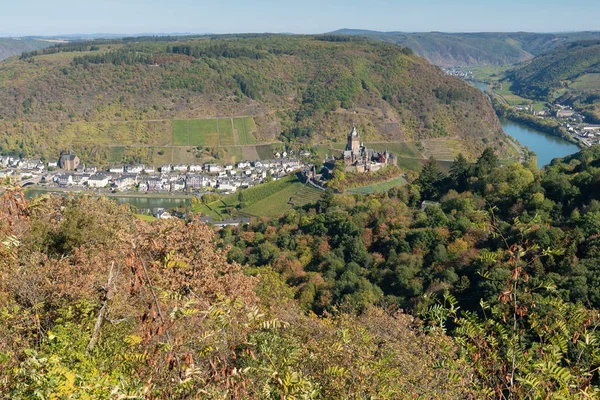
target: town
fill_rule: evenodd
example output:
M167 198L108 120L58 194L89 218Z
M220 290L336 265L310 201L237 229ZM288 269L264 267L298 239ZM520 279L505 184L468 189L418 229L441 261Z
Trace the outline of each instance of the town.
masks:
M531 104L518 105L511 108L521 114L528 114L533 116L540 120L555 119L568 135L585 147L589 147L596 144L600 144L600 125L596 124L587 123L585 116L575 111L572 107L555 103L553 103L540 110L534 110Z
M223 165L215 163L186 165L182 164L168 164L158 167L139 164L115 165L104 171L99 171L95 166L86 166L76 155L69 152L60 156L59 160L50 160L46 163L39 159L29 159L10 156L0 156L0 179L10 178L24 187L30 185L39 185L47 188L78 189L84 188L107 192L172 193L197 193L201 191L216 191L224 193L234 193L239 189L252 187L271 179L276 180L290 173L309 167L297 158L290 158L286 152L282 154L277 153L274 160L248 161L240 161L236 165L228 164Z

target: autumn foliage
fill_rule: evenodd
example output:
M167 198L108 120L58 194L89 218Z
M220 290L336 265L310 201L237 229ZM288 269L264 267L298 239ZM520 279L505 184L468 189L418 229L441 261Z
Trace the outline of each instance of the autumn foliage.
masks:
M473 391L467 367L457 360L451 339L442 334L426 335L417 319L401 314L392 315L371 307L360 316L340 313L326 317L305 316L277 274L247 275L236 262L228 262L224 251L216 248L212 228L200 223L177 220L148 223L134 218L129 210L106 199L91 197L40 197L28 203L18 188L7 189L0 201L0 392L2 397L21 398L85 397L90 398L187 398L276 399L356 397L407 398L465 398Z

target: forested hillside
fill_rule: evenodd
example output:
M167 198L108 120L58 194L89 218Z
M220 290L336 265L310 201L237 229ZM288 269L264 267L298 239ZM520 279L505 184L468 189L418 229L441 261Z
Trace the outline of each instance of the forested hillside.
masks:
M431 159L413 184L370 196L324 194L318 203L293 210L280 217L257 220L245 227L222 229L217 237L210 227L191 220L143 222L134 218L129 210L106 199L90 197L40 198L27 202L18 188L7 188L0 202L0 350L0 392L11 398L76 396L83 397L283 399L376 398L396 399L431 398L597 398L600 393L599 300L600 270L600 150L597 145L537 171L535 163L500 167L495 153L487 148L473 165L460 156L447 177Z
M0 61L16 55L20 55L21 53L45 48L50 46L54 44L52 42L26 38L0 38Z
M286 140L313 143L329 140L344 140L349 125L356 124L366 140L400 141L439 137L455 137L461 140L467 153L477 154L487 142L505 148L499 123L485 95L456 78L448 76L408 49L398 46L339 36L299 36L255 35L241 37L204 37L192 39L150 38L73 43L31 53L6 61L0 68L0 150L50 156L69 146L89 161L101 160L110 146L164 147L173 145L173 120L217 117L254 116L258 141Z
M432 32L420 33L382 32L362 30L344 29L334 32L338 34L356 35L373 38L390 43L394 43L411 49L434 64L446 67L467 66L517 64L528 60L567 43L584 40L600 39L600 32L579 32L554 34L521 32L503 33L452 33Z
M575 80L582 75L590 73L600 73L600 41L586 41L567 45L535 59L510 73L510 77L513 82L513 88L524 95L543 99L547 99L555 91L561 88L567 87L569 82Z

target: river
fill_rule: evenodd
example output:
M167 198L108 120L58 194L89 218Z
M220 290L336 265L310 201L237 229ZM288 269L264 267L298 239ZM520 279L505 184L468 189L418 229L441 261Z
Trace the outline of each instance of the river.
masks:
M526 146L536 154L537 158L537 164L539 168L549 164L553 159L567 156L580 151L579 147L558 137L553 136L520 123L504 118L500 118L500 123L505 133L517 140L521 145ZM487 83L477 82L473 82L474 86L481 90L486 90Z
M170 197L166 194L165 197L145 197L142 195L138 196L107 196L114 200L119 204L128 204L135 207L140 210L145 209L158 209L156 208L169 209L183 207L191 204L190 198L184 198ZM40 189L31 189L26 191L25 196L29 199L49 192L48 190ZM66 194L66 192L51 192L58 195Z

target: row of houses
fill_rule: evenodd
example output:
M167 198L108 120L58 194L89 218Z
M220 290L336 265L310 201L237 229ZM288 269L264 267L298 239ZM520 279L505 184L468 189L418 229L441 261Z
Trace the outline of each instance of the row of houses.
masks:
M103 188L110 188L122 191L136 190L140 192L169 192L192 191L211 188L226 192L234 192L238 189L251 187L263 183L268 173L264 170L260 172L248 175L233 176L229 175L220 176L201 174L188 174L182 175L161 173L153 175L98 173L92 174L80 172L64 172L53 175L49 173L44 176L46 183L51 182L61 187L80 186L94 189ZM279 179L282 175L273 175L273 179Z

